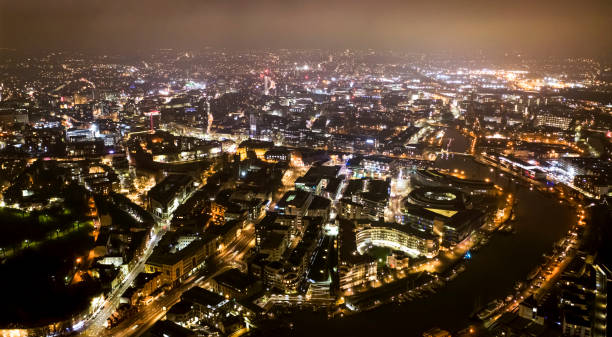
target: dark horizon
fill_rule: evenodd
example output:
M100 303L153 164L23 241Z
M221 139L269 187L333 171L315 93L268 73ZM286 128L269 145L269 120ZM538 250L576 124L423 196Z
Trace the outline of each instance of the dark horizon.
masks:
M345 49L386 49L424 53L447 52L460 54L520 52L540 56L583 56L609 58L612 50L612 38L607 29L612 26L609 14L612 10L612 3L608 1L588 1L584 2L564 1L516 1L505 3L491 3L487 1L359 1L336 1L332 3L317 0L306 3L275 1L161 1L157 0L121 2L93 1L84 3L73 0L12 2L1 0L0 5L0 47L32 52L51 50L67 50L126 53L131 55L134 51L167 48L199 50L207 46L235 49L298 48Z

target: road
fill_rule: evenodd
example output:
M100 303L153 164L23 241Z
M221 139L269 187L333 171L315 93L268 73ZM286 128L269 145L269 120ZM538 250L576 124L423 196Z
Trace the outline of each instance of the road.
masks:
M173 289L163 296L140 309L138 313L125 320L113 329L102 331L99 336L139 336L149 329L153 324L163 317L170 308L179 301L182 294L193 287L203 284L215 276L231 268L229 265L218 267L214 273L208 273L204 272L194 274L177 287Z
M119 298L131 283L137 274L136 270L143 271L145 262L152 251L154 245L149 246L148 255L139 262L130 277L129 282L125 282L116 292L118 296L113 292L115 300L112 308L105 306L102 314L97 315L105 319L98 318L95 322L96 329L90 328L95 334L83 334L90 336L138 336L142 334L156 322L165 316L167 310L180 300L181 295L192 287L205 285L211 278L224 271L231 268L238 268L244 271L245 265L242 260L255 243L255 223L263 218L263 213L260 218L249 222L236 238L216 255L210 258L206 269L191 276L177 287L148 305L144 306L135 314L112 329L103 331L101 327L105 325L107 319L112 313L118 303ZM154 244L156 245L161 237L160 234Z
M142 334L156 322L165 316L167 310L179 301L182 294L188 290L195 286L203 286L211 279L217 275L231 268L242 268L240 262L245 255L254 243L254 225L250 222L241 232L240 236L233 241L218 254L207 261L207 267L191 276L178 286L149 304L140 308L140 310L132 316L128 318L112 329L109 330L99 331L97 336L138 336Z
M412 190L411 186L410 186L408 177L403 178L393 177L390 185L391 191L388 206L385 211L385 221L392 222L396 222L396 217L403 215L402 211L403 206L402 202L404 199Z
M171 213L167 218L163 219L153 216L155 220L155 224L152 229L152 233L151 238L147 244L143 253L134 257L134 259L138 259L136 263L123 279L118 287L112 290L105 300L103 305L94 312L89 318L81 323L84 329L80 334L84 336L100 336L107 323L107 319L113 314L120 303L120 298L131 285L136 277L144 270L144 266L159 242L165 234L168 229L169 219L173 218ZM192 191L184 200L188 200L196 191Z
M107 320L116 309L119 304L120 299L123 294L130 286L139 273L144 272L144 267L147 260L153 252L154 248L166 232L162 225L153 229L154 233L143 254L138 257L138 261L132 269L124 278L120 285L112 291L102 307L92 315L90 319L83 323L86 330L81 334L84 336L99 336L103 330L107 322Z

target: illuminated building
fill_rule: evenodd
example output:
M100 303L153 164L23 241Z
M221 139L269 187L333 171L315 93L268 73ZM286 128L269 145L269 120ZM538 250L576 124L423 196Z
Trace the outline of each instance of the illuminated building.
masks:
M592 336L591 332L592 330L592 324L590 320L584 317L579 314L572 314L566 312L563 317L562 328L564 335L571 336L578 336L585 337Z
M348 198L341 198L338 204L339 212L340 216L346 219L352 220L369 219L370 217L366 211L364 205L359 203L355 202Z
M24 124L28 124L29 122L28 114L21 111L15 110L0 110L0 125Z
M249 261L249 269L250 273L262 279L267 287L276 289L285 293L297 293L311 267L313 252L317 246L322 232L322 219L318 217L304 217L305 230L297 245L291 251L287 239L291 226L291 219L283 216L269 214L257 227L257 245L259 253Z
M220 201L215 200L211 204L211 214L215 222L219 223L225 221L230 221L239 219L243 218L248 214L248 210L244 208L239 204L228 200Z
M350 180L341 200L341 209L340 213L346 213L354 215L359 218L363 213L367 214L368 218L374 221L382 219L389 200L389 196L390 186L388 181L366 178ZM348 199L352 202L343 202ZM356 205L361 205L361 208Z
M249 261L249 271L254 275L262 279L267 287L276 289L285 293L297 293L304 282L305 275L309 273L313 252L317 246L321 235L322 219L318 217L304 217L304 231L297 245L291 249L287 239L295 221L295 218L279 215L275 213L269 213L256 227L256 237L258 254Z
M331 236L324 236L316 250L313 256L307 278L308 283L307 298L329 298L332 281L332 270L333 266L331 262L334 240Z
M313 253L317 247L321 234L322 221L318 218L309 219L309 223L299 243L291 253L287 260L287 268L290 273L286 276L287 286L291 285L290 289L297 290L298 286L303 282L305 275L309 274L309 271L313 268L311 262L313 258Z
M266 216L262 220L255 224L255 229L256 247L259 251L261 245L269 234L273 232L282 234L288 236L290 232L293 232L294 230L296 220L295 217L286 215L281 215L276 212L267 212Z
M93 129L71 129L66 131L66 139L69 143L70 142L93 141L95 139L95 135Z
M306 215L312 217L318 217L322 218L325 223L329 220L331 208L331 200L326 198L315 195L306 212Z
M250 138L252 138L256 137L257 133L257 118L255 114L256 113L250 113L249 116L249 134Z
M272 142L255 140L253 139L249 139L242 142L238 147L236 153L240 155L241 161L247 157L248 152L254 152L258 159L264 159L267 151L274 147L274 143Z
M193 241L183 249L179 250L165 250L166 247L159 245L147 261L145 265L145 271L149 273L154 272L162 272L164 283L174 285L178 284L191 274L190 273L196 270L203 265L206 259L214 254L217 250L217 240L213 238L209 238L205 240L198 239Z
M391 268L401 270L409 267L410 257L400 252L393 252L392 254L387 257L387 265Z
M188 301L179 301L179 302L170 307L166 314L166 319L168 320L184 326L190 323L195 321L195 315L192 303Z
M432 234L440 237L441 243L445 246L452 246L462 241L466 238L476 229L484 225L485 213L480 210L474 209L470 209L472 206L465 194L456 189L448 187L424 187L413 190L403 201L402 211L404 214L404 224L422 232Z
M292 278L291 278L286 282L285 277L286 273L282 263L278 261L274 261L266 264L263 268L263 278L265 283L267 287L276 289L284 292L287 289L286 284L289 285L293 285Z
M339 220L338 253L338 265L339 283L340 289L346 292L375 280L377 275L377 266L375 258L369 255L363 255L358 252L354 227L352 221Z
M180 174L174 174L168 176L150 190L147 192L149 209L156 215L162 218L165 218L175 210L195 188L195 180L189 176Z
M267 259L270 261L279 261L283 255L287 247L287 235L282 233L275 232L271 232L266 234L266 235L262 241L258 246L260 253L268 255Z
M577 176L598 176L604 178L610 176L610 172L612 172L612 164L609 162L599 158L579 157L564 157L557 159L548 161L551 170L557 173L559 173L571 179Z
M536 322L537 324L544 325L545 318L540 311L538 314L539 307L532 295L520 303L518 313L519 316L526 319Z
M140 300L145 301L159 289L164 284L163 280L164 280L163 276L161 272L147 273L142 272L135 278L133 283L133 287L129 288L133 290L133 294L131 300L132 305L137 304L137 301Z
M211 285L215 292L222 294L223 296L240 299L250 296L260 288L258 283L252 276L243 273L236 269L230 269L214 277L210 282Z
M573 181L574 185L596 196L600 196L608 194L612 191L612 178L607 176L585 175L576 175Z
M308 209L313 199L313 195L308 192L297 190L287 192L275 206L275 210L280 214L285 215L296 216L296 224L295 229L298 233L302 233L304 229L302 218L305 216Z
M396 159L389 157L378 155L373 155L372 156L358 157L354 158L349 161L348 166L353 173L354 176L363 177L361 176L376 178L382 178L391 174L398 168L398 163Z
M292 157L292 151L288 149L284 148L277 148L275 147L265 152L264 156L265 160L273 162L290 162Z
M295 184L296 189L305 191L319 195L324 191L326 187L332 179L337 178L340 172L340 166L313 166L308 170L306 174L296 179Z
M572 117L557 114L549 113L540 113L535 116L534 121L534 127L544 126L557 128L563 130L568 130L569 126L572 121Z
M407 226L390 223L372 223L357 231L356 236L357 251L362 254L371 247L385 247L404 252L412 257L424 256L430 258L435 257L438 253L438 237L433 235L415 230Z
M67 142L66 147L66 151L69 156L78 157L85 157L100 156L104 154L104 147L105 149L104 141L98 138L97 139L90 141Z
M280 214L290 215L295 216L301 216L305 214L308 207L312 201L313 197L310 193L302 191L290 191L285 194L277 204L275 208Z
M498 159L499 164L520 174L536 180L546 179L546 172L541 169L538 165L531 164L521 159L511 155L507 156L496 156L483 156L486 160L496 164Z

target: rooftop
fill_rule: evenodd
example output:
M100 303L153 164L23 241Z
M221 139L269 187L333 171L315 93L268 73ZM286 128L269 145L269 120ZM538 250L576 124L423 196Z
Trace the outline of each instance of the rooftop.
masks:
M318 196L314 196L312 201L308 208L313 210L318 209L325 209L329 208L331 204L331 200L327 199L328 198Z
M181 299L187 301L197 304L210 307L216 307L226 300L220 295L197 286L188 290L181 295Z
M149 190L148 197L156 200L163 204L168 204L175 196L181 188L193 182L193 178L187 175L179 174L173 174L168 176Z
M297 208L303 207L306 203L310 195L310 193L303 191L297 190L293 190L295 191L290 191L285 194L278 203L277 206L278 208L283 209L289 206L293 206Z
M160 320L155 323L150 329L145 332L143 336L148 337L187 337L196 336L196 333L173 322L168 320Z
M278 248L284 241L285 235L281 233L277 232L267 232L263 238L263 242L261 243L260 248L262 250L272 250Z
M241 292L250 287L256 282L252 277L247 274L243 273L237 269L231 269L214 277L214 279L217 283L226 287L231 288L239 292Z
M375 261L373 257L369 255L362 255L358 253L357 249L355 232L354 231L355 227L352 221L343 219L339 219L339 261L343 263L353 264L357 264L371 262Z
M156 249L147 261L147 264L158 265L174 265L185 258L194 255L196 251L200 250L204 246L206 242L200 239L196 239L190 243L183 249L173 253L167 250L161 251L158 249Z
M137 276L134 281L134 284L136 288L141 288L148 282L159 276L162 272L146 273L142 272L137 275Z

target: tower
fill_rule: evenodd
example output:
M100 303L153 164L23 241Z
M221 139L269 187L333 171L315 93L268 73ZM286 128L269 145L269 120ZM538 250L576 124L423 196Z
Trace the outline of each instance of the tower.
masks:
M249 132L249 136L250 138L254 138L256 135L256 128L257 130L256 122L256 118L255 113L251 112L249 115L249 126L250 124Z
M275 89L275 87L276 83L267 75L265 75L264 78L264 93L265 95L269 95L271 89Z
M210 134L211 128L214 120L213 115L211 112L209 99L206 101L207 121L207 129L206 133L209 134Z
M154 111L146 112L145 111L144 115L149 117L150 127L150 132L153 133L155 128L154 117L155 116L157 116L159 119L160 113L158 110L152 110Z

